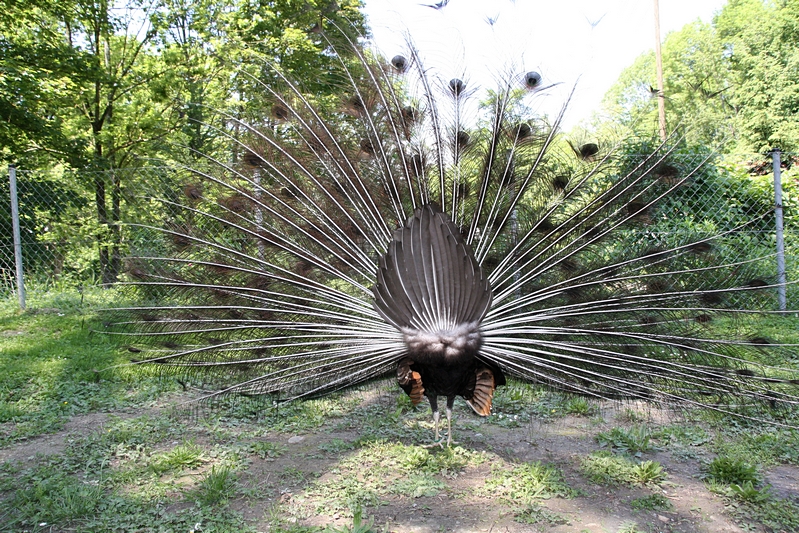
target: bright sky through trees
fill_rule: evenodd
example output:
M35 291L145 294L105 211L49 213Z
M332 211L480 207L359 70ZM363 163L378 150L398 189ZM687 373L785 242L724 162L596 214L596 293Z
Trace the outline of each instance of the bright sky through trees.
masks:
M445 78L466 76L469 81L490 88L497 76L510 71L517 73L535 69L543 74L546 84L559 83L541 103L541 111L554 115L568 96L575 82L579 82L566 119L567 126L589 117L598 108L603 95L616 80L621 71L642 53L654 48L654 25L653 2L648 0L451 0L441 10L425 6L436 4L438 0L366 0L366 11L378 48L387 56L392 57L402 45L403 32L408 32L421 52L426 65L434 67ZM726 0L660 0L661 37L697 19L709 22Z

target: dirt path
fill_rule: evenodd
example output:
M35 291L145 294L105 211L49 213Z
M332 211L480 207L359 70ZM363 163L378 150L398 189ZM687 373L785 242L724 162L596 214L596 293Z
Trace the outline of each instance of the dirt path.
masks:
M469 415L464 405L456 408L456 437L467 460L464 467L430 476L431 489L417 494L393 490L406 477L413 477L413 469L398 477L400 468L381 456L372 457L363 453L364 430L354 418L333 417L316 430L290 433L269 432L255 440L272 443L283 451L276 457L250 456L237 476L239 486L245 488L227 504L261 532L273 529L276 523L288 524L352 526L352 515L331 503L345 497L341 491L367 489L375 496L364 507L364 515L373 521L376 529L400 533L467 532L667 532L703 533L744 532L725 508L724 500L710 492L700 478L703 462L713 457L703 446L649 451L639 459L659 462L668 475L663 483L646 485L600 484L588 480L580 464L586 456L601 449L594 436L600 431L625 424L618 412L608 411L591 418L569 416L550 421L533 420L508 427ZM509 501L486 490L486 482L499 472L537 461L557 468L575 495L569 498L554 497L529 503ZM100 430L110 421L111 414L95 413L71 418L62 431L0 449L0 462L24 463L36 460L37 454L49 455L62 454L72 439ZM799 467L781 464L764 473L775 496L799 501ZM232 438L227 443L209 435L208 429L198 425L187 437L200 445L245 446L250 441ZM425 412L398 419L405 426L424 425ZM435 456L436 450L428 452L409 441L402 450ZM371 399L391 411L394 397ZM659 508L648 508L640 502L660 502ZM119 414L124 417L143 416L144 411ZM161 416L158 408L146 411L147 416ZM335 442L340 451L330 448ZM647 424L661 423L650 419ZM183 478L198 474L189 472Z

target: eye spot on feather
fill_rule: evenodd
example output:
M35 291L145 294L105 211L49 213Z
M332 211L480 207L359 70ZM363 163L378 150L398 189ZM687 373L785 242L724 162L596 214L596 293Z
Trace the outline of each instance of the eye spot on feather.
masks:
M539 73L534 71L530 71L525 74L524 79L524 84L527 89L534 89L538 87L541 83L542 77Z
M400 55L396 55L391 59L391 64L398 73L403 73L407 70L408 64L407 60L404 56Z
M449 81L449 87L451 92L455 97L459 97L463 93L465 89L465 83L461 79L455 78Z

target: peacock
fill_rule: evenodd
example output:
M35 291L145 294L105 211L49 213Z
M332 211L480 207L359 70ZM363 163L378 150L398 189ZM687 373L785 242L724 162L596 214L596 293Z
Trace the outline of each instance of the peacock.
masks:
M549 87L537 71L506 75L493 91L481 92L461 78L445 79L426 67L414 46L389 59L339 34L325 52L337 61L334 98L311 94L276 65L269 65L267 116L247 121L230 114L219 138L230 143L229 159L198 155L189 166L175 167L135 192L138 217L127 226L131 251L122 288L134 291L139 303L114 310L109 330L126 337L138 364L156 365L164 372L201 386L208 398L230 395L263 396L282 400L316 397L392 375L415 406L426 398L432 409L436 442L442 443L438 397L446 397L447 445L452 441L452 406L459 395L480 417L491 414L494 391L512 379L595 399L638 400L679 407L703 406L739 417L795 426L798 378L795 347L759 333L758 318L772 314L773 252L751 235L772 225L773 205L737 197L758 207L748 218L721 213L731 224L703 220L686 206L697 187L716 187L706 171L710 156L686 152L684 139L676 135L664 142L570 138L560 131L563 111L551 118L534 114L535 102Z

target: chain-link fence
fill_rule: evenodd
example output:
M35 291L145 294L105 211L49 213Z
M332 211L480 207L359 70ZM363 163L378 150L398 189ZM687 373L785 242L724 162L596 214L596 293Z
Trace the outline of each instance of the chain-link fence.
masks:
M142 184L151 182L153 176L170 170L152 167L102 171L79 171L56 168L48 171L16 170L16 185L19 210L19 223L25 282L28 287L57 290L113 282L124 267L123 263L127 238L121 221L148 220L148 213L133 213L136 204L127 199L135 197L137 188ZM6 177L0 186L0 293L6 295L15 290L15 263L10 191L10 180Z
M47 171L16 170L21 245L26 286L36 289L72 290L84 285L96 285L113 282L125 268L124 259L128 244L137 237L118 223L133 220L157 226L163 224L158 213L148 210L146 204L129 201L154 183L180 182L176 169L150 167L103 171L69 171L58 169ZM775 229L774 191L770 163L761 157L762 165L738 176L725 172L697 174L686 179L681 169L674 169L675 185L664 207L658 210L663 221L650 225L654 239L663 241L664 245L678 245L682 234L717 234L727 232L733 236L723 258L727 262L746 261L748 257L775 254L772 271L761 274L771 285L778 280L776 253L777 245ZM14 246L12 227L9 179L5 177L0 188L0 292L5 297L16 291ZM796 259L799 247L799 209L794 209L799 195L799 183L795 172L784 173L785 237L786 272L788 281L799 279ZM707 156L693 154L690 165ZM786 154L785 161L796 159L796 154ZM789 299L789 308L797 304Z

